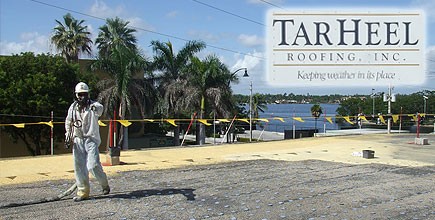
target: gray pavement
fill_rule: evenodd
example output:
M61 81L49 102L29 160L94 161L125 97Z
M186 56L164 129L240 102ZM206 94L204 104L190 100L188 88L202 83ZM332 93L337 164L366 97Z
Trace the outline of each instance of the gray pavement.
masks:
M81 202L74 202L69 198L61 201L29 205L0 209L1 219L209 219L387 219L435 219L434 166L428 167L411 168L376 164L354 165L314 160L294 162L261 160L245 161L203 166L195 166L165 170L124 172L110 178L112 194L105 196L99 194L97 183L92 182L93 199ZM71 181L62 180L0 187L1 205L31 200L37 200L42 197L48 197L67 188Z

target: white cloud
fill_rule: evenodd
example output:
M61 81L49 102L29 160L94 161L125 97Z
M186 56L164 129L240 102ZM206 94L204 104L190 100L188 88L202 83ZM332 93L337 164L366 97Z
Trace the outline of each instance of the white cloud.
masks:
M206 31L200 31L192 30L188 32L188 35L192 37L194 39L200 39L208 43L215 43L217 42L222 38L219 36Z
M110 7L102 1L96 0L89 10L89 13L94 16L102 18L110 18L123 15L124 13L125 15L125 10L124 6L117 6L113 8Z
M250 47L254 47L263 45L264 41L264 40L256 35L252 35L241 34L238 38L239 42L246 46Z
M234 94L249 94L249 89L252 84L253 93L262 92L267 91L266 78L264 72L264 60L258 57L264 57L264 53L254 51L245 55L235 55L234 59L237 60L234 65L231 66L230 70L235 71L241 68L247 68L247 72L249 76L248 78L243 78L243 71L238 72L239 79L239 83L232 86Z
M167 19L168 18L176 18L178 16L179 12L177 11L172 11L166 14Z
M142 19L138 17L133 17L131 18L127 18L126 20L130 22L129 25L135 28L138 28L148 30L155 31L155 28L146 22ZM139 35L142 33L141 31L137 30L136 34Z
M229 69L234 70L236 70L240 68L247 68L249 72L257 72L257 71L261 72L262 70L262 64L261 66L262 60L258 57L263 57L263 53L254 51L254 52L246 54L241 57L239 56L241 55L236 55L236 57L235 57L237 60L235 64Z
M22 33L20 37L21 42L13 42L1 41L0 44L0 51L1 55L5 55L18 54L22 52L34 52L35 54L46 53L50 51L50 46L49 37L40 34L36 32L31 32L27 33Z
M127 11L123 5L120 5L113 7L108 6L107 4L102 1L96 0L89 10L89 13L94 16L105 19L119 17L125 21L129 21L129 25L137 29L137 28L154 31L155 29L154 27L144 21L142 18L138 17L133 17L129 16L132 15ZM135 32L137 36L141 35L142 31ZM98 34L96 32L95 36Z

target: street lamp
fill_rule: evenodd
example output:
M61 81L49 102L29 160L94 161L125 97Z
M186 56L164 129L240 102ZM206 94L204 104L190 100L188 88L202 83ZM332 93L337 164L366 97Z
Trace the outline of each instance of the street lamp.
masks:
M428 98L428 97L423 95L424 101L424 114L426 114L426 101Z
M250 132L250 136L249 141L252 142L252 79L250 82L250 93L249 110L249 122ZM238 71L243 70L244 70L244 74L243 77L249 77L248 73L247 72L247 68L241 68L232 73L234 74L233 75L237 73Z
M392 133L391 132L391 102L395 102L396 100L396 95L391 93L393 92L392 91L394 88L395 87L391 88L391 85L390 85L388 90L388 94L386 94L384 93L383 101L386 102L388 102L388 117L389 115L387 129L388 134Z

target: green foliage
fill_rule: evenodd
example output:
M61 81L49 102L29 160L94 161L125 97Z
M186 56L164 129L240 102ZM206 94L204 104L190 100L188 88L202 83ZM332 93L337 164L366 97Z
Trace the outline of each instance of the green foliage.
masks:
M284 104L285 103L339 103L342 98L346 96L342 95L335 94L327 95L315 95L305 94L307 95L299 94L298 95L291 93L284 93L282 94L261 94L261 98L263 99L265 103L271 104L278 103ZM249 95L234 94L234 98L237 103L249 103ZM358 97L363 97L360 95L355 95ZM253 86L255 87L255 83Z
M368 110L371 109L371 102L367 101L368 100L363 100L359 98L350 98L341 102L340 106L337 110L338 115L347 116L351 116L358 115L358 113L363 112L372 112Z
M323 111L320 105L318 104L316 104L312 106L310 110L313 117L317 118L316 119L320 117L320 116L323 112Z
M50 121L50 113L52 110L55 116L64 118L68 108L73 99L73 93L67 88L73 89L78 80L77 76L78 66L76 65L67 64L63 58L43 54L35 56L33 53L21 53L23 54L0 58L0 100L1 106L0 110L2 123L14 123ZM40 155L45 149L45 153L49 153L49 126L43 125L29 125L22 129L9 126L3 129L14 138L14 140L20 139L24 141L28 150L33 155ZM63 137L64 129L60 126L55 126L57 137ZM33 117L19 117L19 115L31 116ZM15 115L18 117L11 117Z
M259 112L263 112L268 109L265 100L265 96L261 94L257 93L254 93L252 97L252 110L253 112L252 117L254 118L258 118L259 116Z
M129 21L124 21L118 17L114 18L115 19L109 18L107 19L105 24L98 29L100 30L96 41L97 47L99 50L99 57L107 57L112 54L114 50L119 50L122 48L127 48L136 52L137 52L137 48L136 44L137 40L136 36L133 34L138 31L129 27Z
M158 112L168 117L176 118L180 116L180 114L186 111L186 106L182 101L188 83L187 78L187 69L194 54L202 50L206 46L203 42L193 41L189 41L178 53L174 52L171 41L165 43L157 41L152 41L151 44L155 53L152 65L153 69L160 72L161 74L158 78L158 83L157 87L160 99ZM180 144L179 137L179 127L174 127L174 145L178 146Z
M51 39L52 44L54 44L57 50L61 52L61 55L65 58L67 62L73 62L77 63L79 59L79 54L82 53L91 54L91 49L92 41L90 38L91 33L87 31L87 26L83 26L84 20L77 20L69 13L64 16L64 24L60 21L56 20L57 25L54 29L54 33Z
M194 107L190 110L196 111L201 110L205 115L210 115L214 112L216 113L216 117L228 117L232 109L232 103L228 103L228 97L232 94L229 85L232 79L231 74L227 66L220 61L219 58L214 55L209 55L203 60L193 57L188 67L188 71L189 73L186 78L188 83L183 96L185 108L188 109ZM202 113L199 117L203 117Z
M151 103L150 99L153 99L153 96L145 96L145 94L152 94L146 90L153 89L146 85L144 78L138 79L133 78L135 74L144 70L147 64L146 60L137 49L136 44L135 29L128 27L129 21L124 21L117 17L114 19L107 19L106 24L101 27L96 43L99 50L99 56L97 61L92 65L92 69L97 70L101 70L109 74L110 78L101 80L97 86L100 91L99 98L105 107L104 114L113 116L112 111L116 110L119 115L118 119L128 119L132 114L134 106L139 110L141 116L144 117L146 109L152 109L144 103ZM124 127L120 126L119 136L117 144L123 148L124 138Z

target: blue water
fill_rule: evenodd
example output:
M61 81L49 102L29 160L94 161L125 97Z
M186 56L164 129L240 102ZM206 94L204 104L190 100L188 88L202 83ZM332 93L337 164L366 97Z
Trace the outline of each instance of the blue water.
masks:
M335 119L336 111L340 104L320 104L323 110L323 114L321 116L317 121L311 116L311 112L310 110L313 104L267 104L268 109L263 113L260 112L260 118L265 118L269 119L269 123L262 122L264 126L266 131L284 132L284 130L292 130L294 125L296 129L314 129L316 125L319 132L323 132L325 128L328 130L337 130L341 128L335 122L334 124ZM324 118L325 113L327 117L332 117L333 125ZM291 119L294 117L301 117L305 122L301 122ZM273 120L274 117L279 117L283 118L285 122L282 122L278 120ZM263 129L258 126L257 129Z

